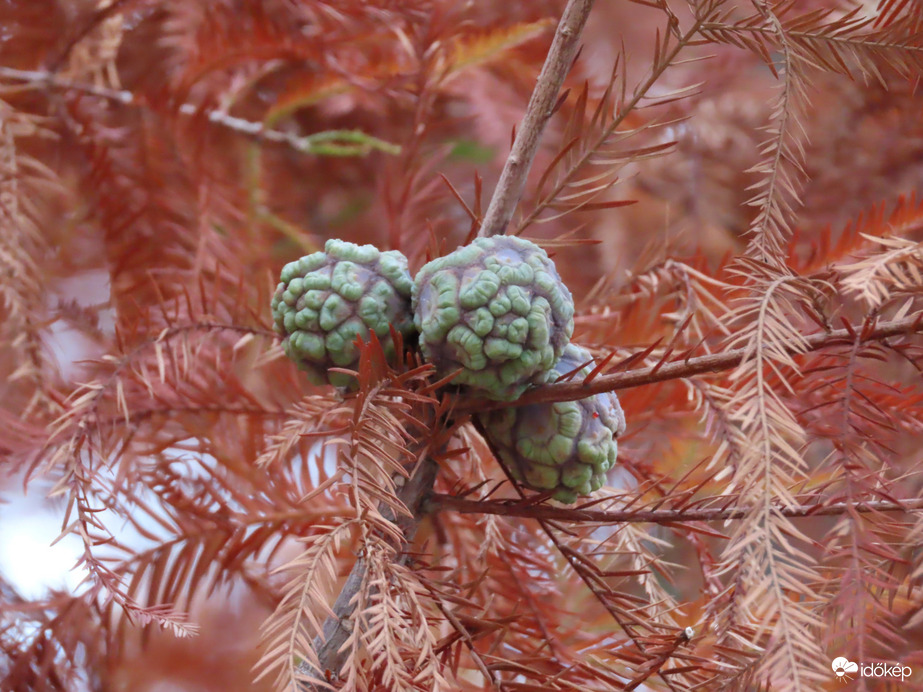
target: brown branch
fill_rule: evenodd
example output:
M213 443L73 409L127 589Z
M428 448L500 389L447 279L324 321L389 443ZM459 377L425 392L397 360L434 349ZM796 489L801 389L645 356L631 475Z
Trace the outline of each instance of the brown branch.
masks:
M597 377L588 384L578 381L544 385L530 390L517 400L510 402L502 402L485 399L465 399L458 402L457 409L467 411L479 411L538 403L578 400L595 394L732 369L740 364L747 355L746 349L742 348L720 353L673 361L666 363ZM837 330L813 334L806 337L805 353L837 345L854 343L857 334L862 342L877 341L894 336L923 332L923 314L908 318L868 325L859 325ZM799 350L790 347L789 353L798 354Z
M350 652L344 645L351 634L352 616L356 606L355 597L364 582L367 570L366 561L360 557L355 563L332 608L333 616L328 617L323 626L323 636L316 639L313 645L318 656L320 672L336 679ZM396 520L389 509L383 509L382 514L388 519L395 522L404 534L405 540L404 551L399 560L405 563L410 557L407 550L419 524L420 516L427 511L423 503L431 491L438 471L438 465L431 457L427 456L421 460L416 470L397 493L398 497L411 512L411 516L400 516Z
M607 523L644 523L667 524L684 522L737 520L745 518L752 510L746 507L721 507L696 509L620 510L609 511L561 507L544 504L536 504L531 500L472 500L447 494L433 493L425 505L432 510L448 510L463 513L475 513L561 521ZM776 511L783 516L791 518L838 515L851 511L862 513L881 512L914 512L923 510L923 498L915 498L900 502L880 501L868 501L855 503L841 502L826 504L816 503L784 507L779 507Z
M555 34L551 48L526 111L523 122L492 198L479 234L481 236L502 234L520 197L545 124L553 114L557 95L576 54L579 38L594 0L569 0ZM363 582L366 570L365 561L360 558L355 564L333 607L333 616L329 617L323 626L323 642L318 639L315 643L321 673L337 675L349 654L343 647L350 634L350 618L355 608L355 595ZM432 490L438 468L435 462L427 458L398 494L413 516L400 518L397 522L409 542L415 532L421 511L425 511L424 500Z
M579 39L593 4L593 0L569 0L557 28L552 44L512 146L512 150L504 166L479 232L479 238L503 234L522 195L528 173L534 159L543 130L554 112L559 91L577 53Z
M650 654L655 654L655 658L645 662L641 672L624 687L625 692L636 689L651 677L654 673L660 674L664 665L680 646L688 643L694 634L693 628L687 628L677 635L672 635L666 639L655 650L649 650Z

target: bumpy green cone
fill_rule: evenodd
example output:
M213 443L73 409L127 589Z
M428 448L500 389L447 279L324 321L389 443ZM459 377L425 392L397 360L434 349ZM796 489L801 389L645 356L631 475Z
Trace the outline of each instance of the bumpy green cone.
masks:
M572 503L581 495L588 495L605 484L605 473L615 465L617 453L617 437L625 431L624 415L615 393L603 393L579 401L535 404L498 410L480 414L479 418L488 437L511 476L525 486L540 491L554 491L553 497L561 502ZM557 377L571 372L591 359L590 353L578 346L569 344L555 367L552 377ZM588 365L574 378L585 376L591 371Z
M276 331L284 336L283 347L287 355L318 384L329 382L339 386L349 386L355 383L354 379L339 373L327 373L330 367L355 368L359 354L353 343L358 335L367 341L371 332L376 333L389 359L396 355L388 324L407 337L413 330L411 304L412 280L407 267L407 258L397 251L382 252L370 244L361 246L332 238L326 242L325 252L317 252L285 265L271 305Z
M515 400L531 385L542 382L561 354L573 331L573 300L545 251L529 241L515 237L500 236L480 239L424 266L415 278L413 292L414 322L420 334L420 345L424 356L442 376L463 369L453 383L467 386L488 397L499 400Z

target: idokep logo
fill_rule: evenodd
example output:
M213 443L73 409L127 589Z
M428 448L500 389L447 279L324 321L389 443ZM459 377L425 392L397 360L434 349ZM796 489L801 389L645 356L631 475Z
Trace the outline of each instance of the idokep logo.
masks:
M834 672L838 678L844 682L845 682L853 678L848 674L857 672L859 668L858 664L850 661L844 657L838 657L833 660L831 665Z
M846 682L852 680L857 673L864 678L887 678L905 681L912 673L911 667L902 665L877 662L868 664L864 663L860 664L850 661L844 657L836 657L831 664L832 670L839 680Z

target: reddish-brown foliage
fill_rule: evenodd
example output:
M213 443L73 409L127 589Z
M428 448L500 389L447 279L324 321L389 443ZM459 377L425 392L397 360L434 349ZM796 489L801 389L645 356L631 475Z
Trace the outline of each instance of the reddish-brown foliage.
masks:
M923 503L920 499L923 374L923 130L918 82L923 64L923 11L908 0L776 2L642 0L594 6L561 92L541 71L563 11L591 3L321 0L9 0L0 4L0 366L0 496L44 497L80 550L81 587L28 597L0 568L0 690L153 690L171 682L184 689L811 690L842 688L830 661L887 662L913 670L899 689L923 689ZM578 303L574 341L591 349L599 364L590 378L535 388L522 401L557 401L618 388L629 425L608 487L570 508L514 486L469 417L490 403L459 396L408 346L406 361L390 368L376 342L363 346L356 394L310 387L283 355L271 327L269 300L280 266L336 238L404 251L413 270L479 233L519 233L547 247ZM521 198L504 193L512 137L542 134ZM555 105L544 133L523 113L535 88ZM852 674L849 689L880 689L889 681ZM22 529L21 518L3 512L0 541Z

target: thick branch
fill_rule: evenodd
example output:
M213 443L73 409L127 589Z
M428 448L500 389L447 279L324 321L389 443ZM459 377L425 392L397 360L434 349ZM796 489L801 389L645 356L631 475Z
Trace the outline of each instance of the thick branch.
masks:
M522 195L528 173L534 159L543 130L554 111L559 91L577 53L579 39L593 4L593 0L569 0L557 28L552 44L512 146L512 150L505 164L478 234L483 237L503 234Z
M550 51L527 109L526 114L487 211L480 235L495 235L503 232L521 195L526 176L533 160L541 134L547 121L552 116L558 92L575 56L579 38L592 5L592 0L570 0L559 24ZM328 618L323 627L323 641L314 641L321 672L337 675L349 654L343 647L350 634L351 618L355 608L354 598L364 581L367 568L364 560L360 558L355 564L333 607L333 616ZM427 457L399 493L399 497L412 512L412 518L399 518L398 523L408 541L412 538L417 526L424 499L431 491L437 472L437 464Z
M463 513L488 514L560 521L609 523L645 523L668 524L684 522L737 520L745 518L752 510L746 507L724 507L689 509L629 510L604 511L600 510L559 507L545 504L536 504L531 500L514 500L504 501L472 500L450 495L435 493L430 496L425 505L432 511L447 510ZM791 518L837 515L850 511L861 513L880 512L914 512L923 510L923 498L914 498L899 503L886 501L871 501L855 503L840 502L828 504L813 503L778 509L779 514Z
M519 406L536 403L578 400L594 394L732 369L741 363L747 354L746 349L736 349L722 353L678 360L652 366L597 377L587 384L581 381L564 382L537 387L527 392L515 402L500 402L484 399L466 399L459 402L457 408L469 411L494 409L512 405ZM875 324L868 327L858 326L814 334L806 337L806 348L808 352L840 344L853 344L858 333L862 342L878 341L889 337L923 332L923 314L908 318ZM798 350L792 347L789 352L797 354Z
M328 617L323 626L323 640L317 639L314 644L318 657L321 672L330 671L333 676L337 676L350 652L342 647L349 637L355 605L354 598L364 582L367 569L365 560L361 558L356 561L333 606L334 617ZM389 509L383 510L383 515L397 524L405 536L405 551L400 558L402 562L408 559L406 550L416 531L421 513L427 511L422 503L431 491L437 474L438 464L427 456L420 463L416 471L406 482L398 493L398 497L411 512L413 516L400 516L395 520Z

